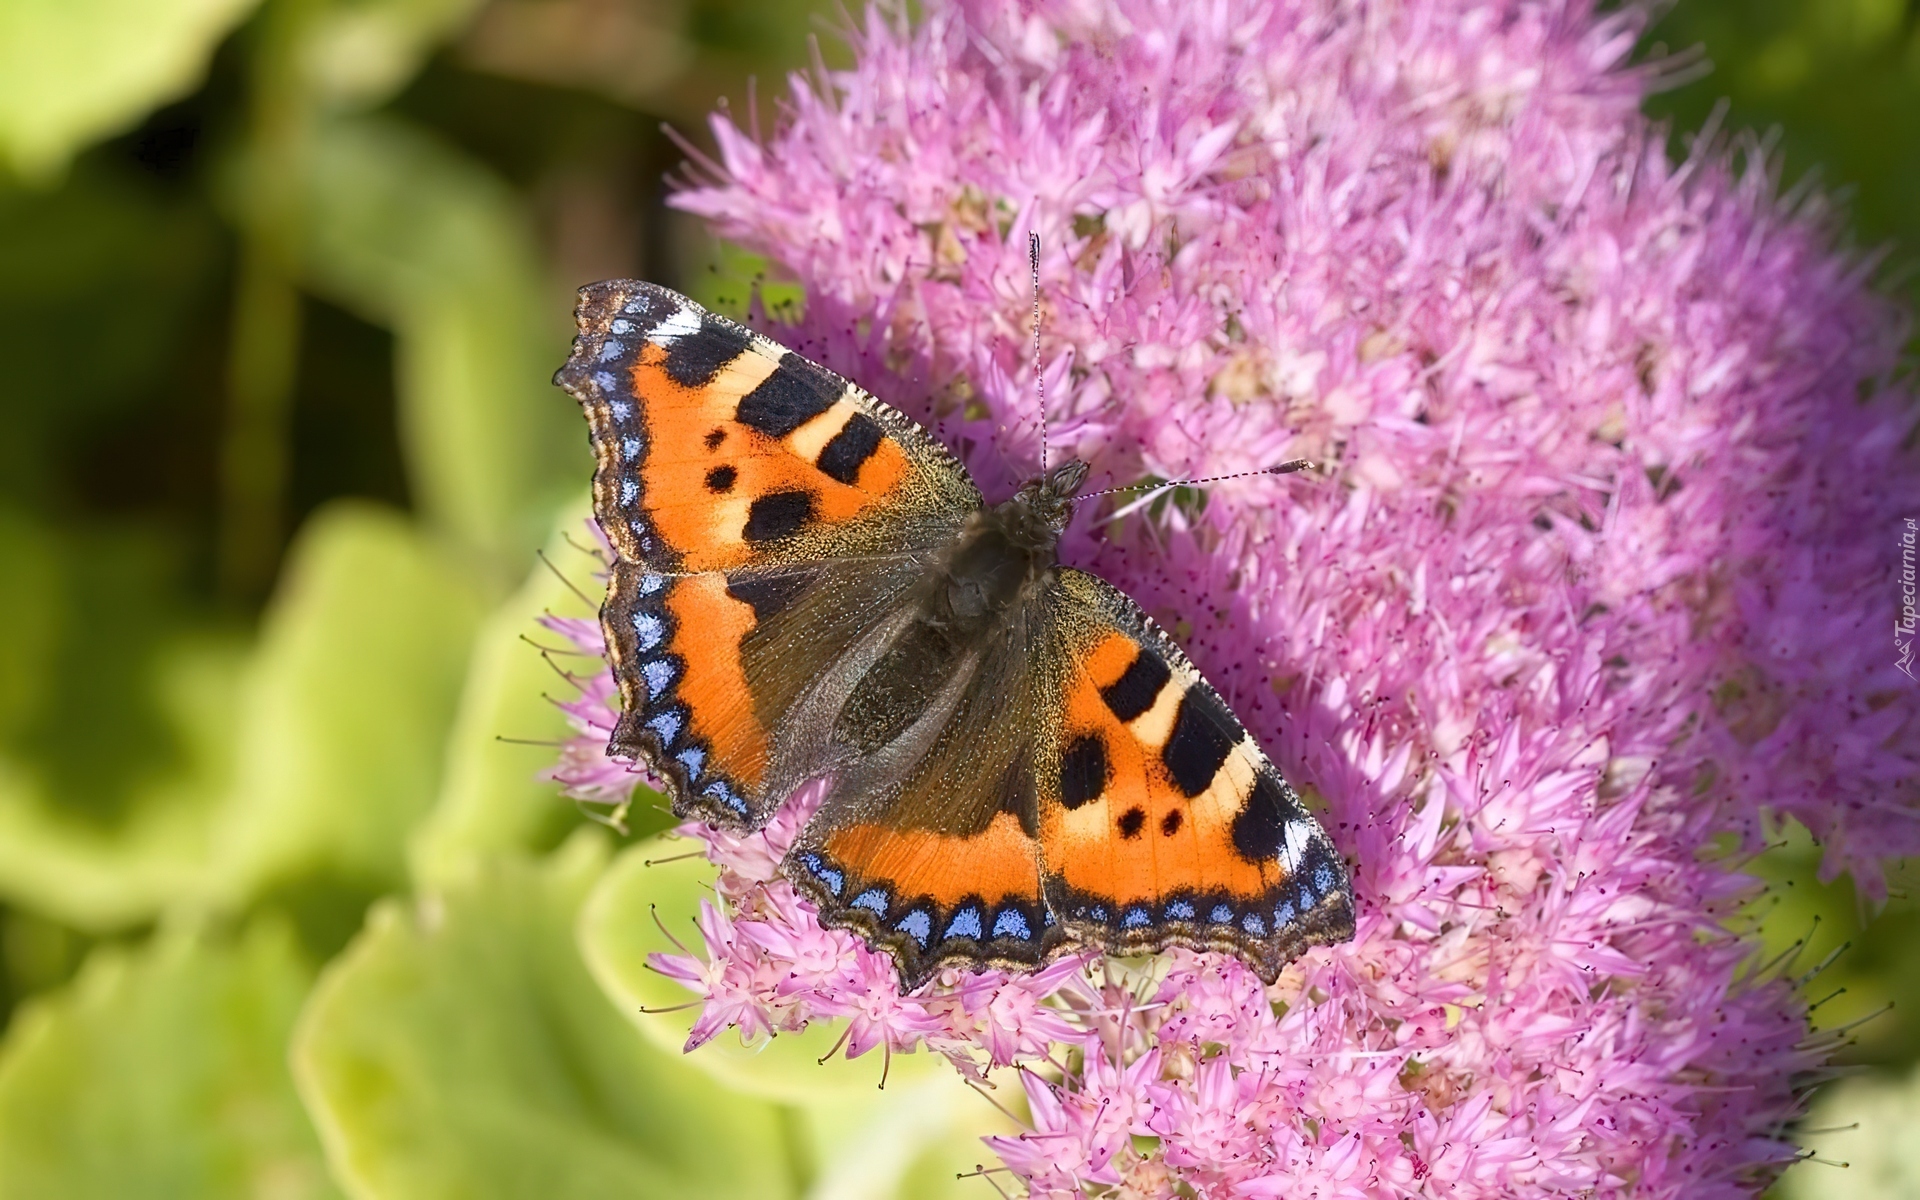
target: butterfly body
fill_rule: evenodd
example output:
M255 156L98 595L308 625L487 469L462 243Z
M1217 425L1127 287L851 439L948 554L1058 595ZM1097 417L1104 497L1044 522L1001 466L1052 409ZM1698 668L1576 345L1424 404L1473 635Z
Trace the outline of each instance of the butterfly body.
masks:
M825 795L791 848L783 870L833 924L893 952L908 986L947 963L1033 967L1070 942L1135 953L1173 944L1237 953L1269 979L1302 948L1351 936L1352 908L1346 869L1319 826L1185 655L1119 590L1058 561L1058 545L1088 468L1077 460L1043 473L1002 504L986 506L961 464L917 424L825 369L656 285L617 280L583 289L574 354L555 379L583 404L596 452L595 513L616 553L602 619L624 707L608 753L644 761L669 785L676 813L739 830L759 829L802 786L820 780Z

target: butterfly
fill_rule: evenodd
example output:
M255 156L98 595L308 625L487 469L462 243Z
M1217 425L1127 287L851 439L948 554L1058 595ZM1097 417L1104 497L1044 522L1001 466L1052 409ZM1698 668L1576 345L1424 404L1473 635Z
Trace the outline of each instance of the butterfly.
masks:
M893 953L904 987L917 987L945 964L1032 969L1065 947L1089 946L1128 956L1174 945L1237 954L1268 982L1303 949L1353 935L1349 873L1324 831L1188 657L1128 596L1097 576L1058 563L1056 550L1089 467L1075 460L1042 472L1004 503L988 507L962 464L926 429L831 371L661 286L612 280L581 289L573 352L554 380L583 405L595 454L594 512L614 552L601 619L622 707L606 753L643 762L668 785L675 814L736 831L758 830L803 785L824 780L824 797L787 852L782 873L817 905L821 920Z

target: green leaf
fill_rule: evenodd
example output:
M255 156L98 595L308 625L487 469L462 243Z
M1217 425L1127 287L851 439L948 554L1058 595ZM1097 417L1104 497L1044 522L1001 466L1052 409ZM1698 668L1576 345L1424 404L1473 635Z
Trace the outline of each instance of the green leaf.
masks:
M591 469L577 408L549 382L566 351L570 302L544 276L526 219L506 186L483 167L423 131L392 121L368 119L326 122L315 132L304 203L308 241L301 255L315 289L396 333L402 434L415 500L432 521L516 576L558 503L575 494Z
M816 1172L810 1195L841 1197L978 1197L979 1180L955 1178L991 1156L977 1139L1009 1130L1011 1123L971 1089L945 1060L931 1053L892 1056L890 1065L878 1050L852 1062L835 1052L846 1022L821 1020L800 1033L783 1034L748 1048L730 1031L685 1055L685 1060L737 1091L794 1105ZM580 946L595 979L648 1040L670 1053L680 1053L698 1010L674 1011L693 997L684 987L645 965L649 954L682 952L669 935L698 946L693 921L702 898L711 899L715 868L702 857L688 858L689 842L661 835L620 854L588 898L577 927ZM1003 1081L1018 1096L1012 1075Z
M323 98L334 104L370 107L386 101L412 78L433 48L463 25L480 6L479 0L335 0L314 19L303 60Z
M239 648L222 640L179 638L158 656L153 677L154 703L175 741L179 759L170 771L132 785L122 819L107 826L76 816L68 796L51 797L40 773L0 757L0 895L80 929L102 933L144 921L203 886L210 823L229 774L241 664Z
M1813 1157L1789 1169L1776 1189L1780 1200L1909 1200L1920 1193L1920 1155L1915 1154L1914 1135L1920 1131L1920 1069L1901 1076L1882 1073L1839 1080L1820 1091L1797 1139Z
M43 700L63 618L60 566L50 533L8 508L0 505L0 559L7 567L0 575L0 629L6 632L0 640L0 743L11 737Z
M706 269L691 273L688 296L711 310L742 320L747 319L756 290L763 309L786 320L797 320L805 306L805 288L799 283L769 277L770 261L763 255L752 253L734 243L709 236L706 240Z
M1649 32L1648 39L1677 49L1702 48L1714 69L1703 78L1649 98L1647 110L1686 132L1700 128L1723 98L1731 101L1726 128L1771 132L1779 138L1773 158L1789 185L1814 169L1824 189L1846 189L1848 215L1859 240L1871 247L1893 238L1897 263L1911 261L1920 241L1920 25L1908 0L1688 0L1671 6ZM1920 300L1920 283L1907 271L1907 296Z
M244 904L273 887L328 873L366 895L405 885L407 836L432 807L480 607L469 579L398 515L361 504L340 504L316 514L298 540L258 644L243 667L232 645L215 641L183 641L159 663L158 700L181 748L180 769L135 787L122 819L109 824L80 820L51 798L41 777L17 763L0 758L0 894L83 929L102 932L145 920L178 903Z
M980 1138L1015 1131L1015 1125L950 1071L904 1084L890 1080L885 1090L871 1089L855 1095L827 1095L800 1109L813 1154L820 1165L810 1196L843 1200L982 1200L982 1180L970 1176L982 1165L995 1160ZM1015 1075L1006 1072L1001 1089L1003 1103L1019 1092Z
M543 866L505 859L475 868L463 883L411 907L388 901L375 911L362 937L325 973L296 1031L292 1054L298 1086L321 1131L335 1173L358 1195L369 1197L775 1197L792 1194L792 1166L776 1113L764 1102L728 1094L686 1063L639 1037L596 987L575 951L571 931L582 898L606 862L605 840L584 830Z
M441 776L444 750L480 609L467 579L400 516L362 504L342 502L315 515L300 534L267 619L245 693L236 782L215 829L209 883L213 899L233 904L306 872L327 871L382 891L404 885L406 839L417 821L430 810Z
M508 851L548 848L586 818L540 773L557 763L558 749L552 742L572 735L568 722L548 697L569 697L575 693L560 670L592 675L603 668L599 660L567 655L565 640L537 624L542 613L593 619L596 610L590 598L604 589L595 574L601 565L580 548L590 545L585 500L565 507L549 540L544 561L534 567L520 590L493 613L479 634L449 746L447 775L437 807L414 839L411 858L416 884L432 890L458 878L476 858ZM549 646L564 652L544 656L540 646Z
M1920 940L1920 861L1894 862L1887 869L1890 899L1877 910L1858 894L1849 876L1827 882L1819 879L1824 852L1800 823L1786 819L1776 842L1752 861L1747 870L1768 882L1767 892L1751 906L1762 942L1761 961L1786 956L1783 971L1790 976L1819 970L1806 983L1805 992L1813 1007L1809 1021L1818 1031L1848 1027L1850 1035L1835 1057L1847 1064L1910 1062L1920 1055L1920 1028L1905 1013L1906 998L1920 990L1920 957L1913 953Z
M202 77L214 49L258 0L10 0L0 7L0 159L21 175L40 182L56 176L75 152L88 143L134 125L147 111L191 91Z
M703 899L711 900L716 867L695 852L698 844L663 835L634 846L618 857L586 903L579 929L581 950L594 977L646 1037L665 1050L681 1052L698 1010L643 1012L681 1008L693 997L683 986L646 966L649 954L683 952L673 939L697 948L700 938L693 924ZM806 1102L828 1095L864 1095L875 1090L884 1068L891 1088L932 1076L954 1074L946 1062L931 1054L894 1055L888 1068L877 1051L855 1060L829 1057L845 1030L844 1020L817 1021L800 1033L782 1034L750 1047L729 1031L688 1055L687 1060L734 1089L789 1102Z
M284 1047L311 979L284 924L260 920L235 942L169 932L136 953L107 948L93 955L72 987L29 1004L17 1016L0 1051L0 1197L284 1197L288 1200L334 1195L314 1131L301 1109L284 1058Z

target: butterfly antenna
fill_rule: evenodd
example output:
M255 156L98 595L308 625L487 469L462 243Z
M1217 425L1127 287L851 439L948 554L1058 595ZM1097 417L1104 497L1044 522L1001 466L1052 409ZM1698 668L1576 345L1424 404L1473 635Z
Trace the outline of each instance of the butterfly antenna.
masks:
M1049 454L1047 413L1044 397L1044 382L1041 365L1041 328L1039 263L1041 243L1037 232L1029 230L1029 257L1032 297L1033 359L1037 399L1039 406L1041 441L1041 474L1047 471Z
M1194 486L1253 476L1287 474L1311 467L1312 461L1304 459L1296 459L1271 467L1210 477L1142 483L1096 492L1079 497L1079 499L1088 499L1127 492L1185 486Z

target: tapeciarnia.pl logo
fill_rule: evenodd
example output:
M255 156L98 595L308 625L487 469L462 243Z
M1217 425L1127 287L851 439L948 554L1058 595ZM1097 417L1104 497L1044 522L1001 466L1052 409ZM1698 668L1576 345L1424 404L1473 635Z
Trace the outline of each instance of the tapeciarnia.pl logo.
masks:
M1916 571L1916 539L1920 532L1920 520L1909 516L1904 522L1901 534L1901 566L1899 574L1901 605L1895 625L1896 666L1911 678L1915 678L1914 667L1917 608L1920 604L1917 594Z

